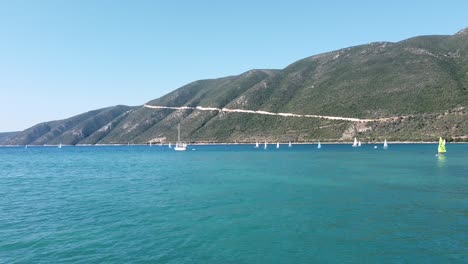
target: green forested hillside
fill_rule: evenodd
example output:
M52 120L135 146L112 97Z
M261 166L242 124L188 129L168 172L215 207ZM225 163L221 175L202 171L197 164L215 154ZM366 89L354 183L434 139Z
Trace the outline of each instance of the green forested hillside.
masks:
M43 123L28 129L5 141L0 138L1 144L75 144L146 143L150 141L175 142L177 124L181 122L183 138L187 141L220 142L278 141L347 140L355 136L371 141L384 139L405 141L434 140L440 135L454 140L465 140L468 135L468 116L466 112L468 105L468 28L450 36L421 36L395 43L387 42L378 42L343 49L313 56L293 63L282 70L252 70L240 75L208 80L195 81L146 104L164 106L197 106L270 111L372 119L396 117L390 120L359 123L346 121L309 118L284 117L222 112L207 112L195 110L162 110L146 108L142 106L133 108L121 106L93 111L66 120Z

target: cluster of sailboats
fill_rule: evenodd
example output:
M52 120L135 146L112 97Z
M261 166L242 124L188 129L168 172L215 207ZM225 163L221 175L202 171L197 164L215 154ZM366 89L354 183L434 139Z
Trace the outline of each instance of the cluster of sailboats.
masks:
M188 146L187 143L181 141L180 138L180 123L178 126L178 138L174 148L172 146L172 145L169 141L168 147L174 149L176 151L186 151ZM445 144L446 144L446 140L441 137L439 139L438 152L437 156L445 155L446 151ZM353 142L352 147L361 147L362 145L361 141L359 140L355 137ZM386 149L388 148L388 144L386 139L385 139L383 144L383 148ZM268 149L268 144L265 140L263 147L264 149ZM259 148L260 146L258 140L255 144L255 148ZM276 144L276 149L280 149L280 144L278 141ZM321 145L320 140L317 145L317 148L320 149ZM292 146L292 142L288 142L288 147L291 148ZM58 144L58 148L62 148L62 143ZM152 146L152 142L149 142L150 146ZM28 148L28 145L25 145L25 148ZM375 149L379 147L375 146L374 146ZM162 142L160 145L162 146Z
M361 147L362 145L361 141L358 141L357 138L354 138L354 143L353 141L352 147ZM388 143L386 139L385 139L383 144L383 148L386 149L388 148ZM264 144L264 149L266 149L268 148L268 144L266 141ZM280 147L280 142L276 143L276 148L279 149ZM321 146L320 140L317 145L318 150L319 148L320 150ZM256 142L255 144L255 148L259 148L259 142ZM290 141L288 144L288 147L292 147L292 143ZM376 148L377 148L377 146L373 147Z
M267 149L268 147L268 143L265 141L264 145L264 149ZM278 149L280 148L280 144L278 141L276 144L276 148ZM319 148L320 150L321 146L320 140L317 145L318 150ZM255 148L259 148L259 142L256 142L255 144ZM289 142L288 145L289 148L293 147L292 146L292 142Z
M443 156L446 152L446 147L445 149L446 141L446 140L441 137L439 138L438 153L436 156ZM361 141L358 141L357 138L354 138L354 143L353 141L352 147L360 147L361 145ZM388 148L388 144L386 138L384 141L383 148L386 149ZM374 148L377 148L377 146L374 146Z
M361 147L361 141L358 141L356 137L355 136L354 141L352 145L352 147Z
M178 139L174 147L172 147L172 145L169 141L168 146L168 148L172 148L176 151L186 151L188 146L188 144L180 140L180 123L178 126ZM441 137L439 138L438 153L436 156L441 156L445 154L446 150L445 146L446 144L446 140ZM353 142L352 147L361 147L362 145L361 141L357 140L355 137ZM386 139L385 139L383 144L383 148L386 149L388 148L388 143ZM268 148L268 142L265 141L263 146L264 150ZM260 148L260 145L258 141L255 144L255 148ZM276 149L280 149L280 144L278 141L276 144ZM317 148L320 149L321 145L320 141L318 141ZM292 142L288 142L288 147L291 148L292 146ZM62 148L62 143L58 144L58 148ZM28 147L28 145L25 145L26 150ZM152 146L152 142L150 142L149 145ZM375 149L379 147L375 146L374 146ZM162 146L162 143L159 145Z
M178 139L174 148L175 151L183 151L187 150L188 145L180 140L180 123L178 126ZM446 141L440 137L439 139L438 154L436 155L442 155L446 153L446 151L445 147ZM359 140L355 137L353 142L352 147L361 147L362 145L361 141ZM383 145L383 149L387 149L388 147L388 143L386 139L385 138ZM263 147L264 149L268 149L268 144L265 140ZM255 148L260 148L260 145L258 141L255 144ZM276 149L280 149L280 144L278 141L276 144ZM320 149L321 145L320 140L317 145L317 148ZM288 147L291 148L292 146L292 142L288 142ZM173 148L170 142L168 145L169 148ZM379 147L375 146L374 146L375 149ZM61 143L59 147L60 149L61 147Z
M362 145L361 141L360 140L359 142L355 136L354 141L352 145L352 147L361 147ZM383 148L386 149L388 148L388 144L386 139L385 139L383 144ZM375 146L374 146L375 149L379 147Z

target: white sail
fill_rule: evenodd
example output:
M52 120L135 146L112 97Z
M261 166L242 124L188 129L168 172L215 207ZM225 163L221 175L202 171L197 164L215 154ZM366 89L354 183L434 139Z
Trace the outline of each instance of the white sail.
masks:
M319 140L317 147L319 150L321 148L321 144Z
M265 141L264 145L264 149L267 149L267 142Z
M361 141L358 141L358 147L361 147Z
M388 148L388 144L386 139L385 138L383 148L386 149Z
M289 141L288 147L292 147L292 143L290 142Z
M280 147L279 143L277 143L276 146L277 149L281 148Z
M172 148L171 142L169 142L168 147L171 148Z
M58 147L58 148L62 148L62 144L60 143Z
M259 143L257 142L256 141L255 148L259 148Z
M358 143L357 138L354 138L354 141L352 146L355 147L359 146L358 145Z

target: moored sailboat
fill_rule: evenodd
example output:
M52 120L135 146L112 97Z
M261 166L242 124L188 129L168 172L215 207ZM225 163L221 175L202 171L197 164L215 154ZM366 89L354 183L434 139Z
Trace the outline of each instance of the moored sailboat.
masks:
M386 138L384 141L383 148L386 149L388 148L388 144Z
M317 147L319 150L321 148L321 144L319 140Z
M356 137L355 136L354 141L352 145L352 147L357 147L358 146L358 142Z
M178 124L178 140L175 145L174 150L179 151L185 151L187 147L187 144L180 141L180 124Z
M280 147L279 142L276 144L276 148L279 149Z
M259 148L259 143L257 142L256 141L255 148Z

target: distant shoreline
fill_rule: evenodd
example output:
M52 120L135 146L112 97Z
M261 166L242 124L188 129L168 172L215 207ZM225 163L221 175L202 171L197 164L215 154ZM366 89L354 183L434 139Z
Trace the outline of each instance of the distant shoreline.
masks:
M151 146L148 144L92 144L86 144L68 145L62 144L62 147L101 147L124 146ZM188 143L188 145L199 146L211 146L234 145L256 145L255 141L250 143ZM438 144L438 141L429 142L431 141L420 141L416 142L412 141L388 141L388 144ZM1 148L18 147L57 147L60 145L0 145ZM323 145L352 145L353 142L319 142ZM317 145L318 142L296 142L298 143L291 142L293 146L294 145ZM364 145L382 145L384 142L371 142L369 143L361 143ZM447 144L468 144L468 142L447 142ZM168 144L153 144L152 146L158 147L159 146L168 146ZM288 145L289 142L280 142L279 145ZM276 142L266 143L269 145L276 145ZM259 142L260 147L265 144Z

